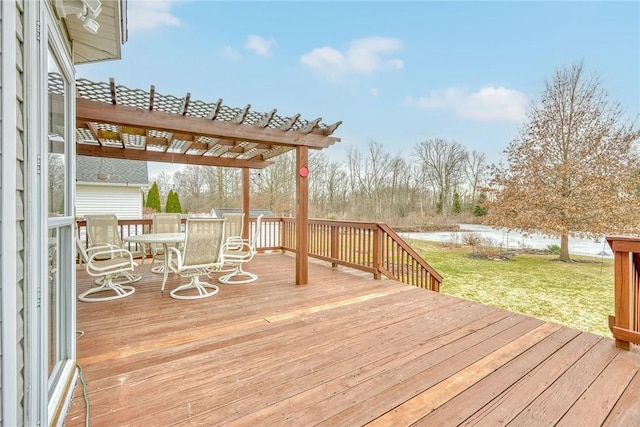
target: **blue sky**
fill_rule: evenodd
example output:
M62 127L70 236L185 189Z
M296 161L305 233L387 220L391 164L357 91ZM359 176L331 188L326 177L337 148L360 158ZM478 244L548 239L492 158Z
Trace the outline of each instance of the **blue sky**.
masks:
M340 120L344 122L334 134L342 140L324 152L335 161L344 159L347 147L354 146L364 151L369 141L381 143L390 154L410 157L414 146L427 139L440 138L457 141L468 149L485 153L489 162L503 161L502 152L524 122L528 106L542 95L545 79L551 79L555 70L583 60L586 70L598 74L612 101L620 101L630 119L640 121L640 2L600 1L468 2L402 1L271 1L253 2L128 0L129 39L123 47L121 60L77 66L77 76L103 82L114 76L117 84L147 90L153 83L158 93L181 97L190 91L192 100L215 102L219 97L228 106L241 107L251 103L252 110L266 112L276 107L279 115L290 116L299 113L308 121L320 116L327 125ZM164 168L149 167L152 175Z

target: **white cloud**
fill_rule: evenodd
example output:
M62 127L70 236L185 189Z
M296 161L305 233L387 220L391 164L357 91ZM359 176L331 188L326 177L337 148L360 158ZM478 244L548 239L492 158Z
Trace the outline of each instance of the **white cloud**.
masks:
M401 59L393 59L385 60L384 56L399 51L402 47L402 43L397 38L371 37L352 41L344 52L328 46L316 48L299 58L302 64L311 68L330 78L335 79L347 74L366 74L381 69L386 65L398 69L403 68L404 64Z
M528 100L524 93L502 87L487 86L476 92L470 93L465 89L460 87L452 87L441 90L432 91L428 97L407 97L407 103L422 108L451 110L461 117L483 120L506 120L519 122L525 119L526 107Z
M180 26L180 20L171 13L170 9L175 1L169 0L129 0L127 3L127 27L130 32L149 30L162 26Z
M263 56L267 56L271 54L271 48L275 46L276 44L275 40L271 39L267 40L260 36L256 35L250 35L247 37L247 41L245 45L245 48Z
M222 53L224 56L233 60L237 60L241 58L241 54L235 49L229 45L225 45L222 50Z
M379 89L374 87L375 88L371 88L370 91L371 95L375 97L379 96L380 92L379 94Z
M403 69L404 67L404 63L402 60L398 59L390 59L388 62L390 65L398 69Z

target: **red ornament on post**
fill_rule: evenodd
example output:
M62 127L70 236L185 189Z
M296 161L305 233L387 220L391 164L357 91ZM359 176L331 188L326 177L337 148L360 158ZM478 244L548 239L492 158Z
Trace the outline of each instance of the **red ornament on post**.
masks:
M308 167L304 166L299 169L299 175L302 177L308 177L309 173L309 171Z

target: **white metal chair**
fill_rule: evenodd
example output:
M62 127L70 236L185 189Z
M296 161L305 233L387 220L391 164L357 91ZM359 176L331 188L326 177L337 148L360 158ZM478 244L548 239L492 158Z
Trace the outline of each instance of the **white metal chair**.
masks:
M235 239L241 239L243 230L244 222L244 213L224 213L221 217L227 220L225 224L225 236L227 241Z
M242 234L244 226L244 213L224 213L221 217L226 219L225 228L225 241L227 244L227 249L231 248L232 249L238 250L242 249L242 244L240 243L242 239ZM228 273L234 271L234 267L227 262L226 265L218 272L223 272ZM236 242L235 248L231 243Z
M250 262L256 253L257 242L261 231L261 224L263 215L259 215L256 221L255 231L251 239L232 239L227 241L223 247L223 254L225 265L230 265L234 268L230 273L220 277L218 281L224 284L240 284L252 282L257 280L258 275L243 270L243 264Z
M76 223L75 234L77 250L88 274L96 278L96 285L77 296L79 300L85 302L95 302L115 300L131 295L135 292L135 288L124 284L140 280L140 276L132 274L136 265L133 260L133 255L127 250L108 243L91 245L85 248L81 242ZM101 228L95 221L90 221L94 231ZM87 219L87 230L89 230L89 219ZM106 294L106 296L99 296L95 294ZM98 218L98 223L102 222Z
M154 213L152 216L152 227L153 233L177 233L181 232L181 215L177 213ZM153 273L164 274L164 259L165 255L164 250L164 245L155 243L150 245L150 248L152 257L151 270ZM161 261L161 265L154 267L155 260Z
M200 281L200 276L204 275L210 277L210 273L221 268L224 262L222 251L222 247L224 239L224 231L225 219L211 218L195 218L186 220L186 235L183 249L169 247L168 267L174 272L179 274L183 277L191 277L191 282L179 286L170 292L170 296L177 299L194 299L208 297L216 294L220 290L217 286L207 282ZM196 289L197 293L183 293L192 289Z
M126 250L118 229L118 223L117 216L113 214L104 214L100 215L86 215L86 231L88 239L88 245L85 249L87 257L91 257L92 253L96 247L101 248L108 247L114 249L120 249L125 250L131 254L132 258L144 257L144 254L140 251L130 251ZM124 271L119 275L123 277L115 279L119 284L132 283L139 281L141 278L141 274L133 274L128 271ZM108 258L112 256L108 254L101 254L99 257ZM95 283L99 283L103 279L98 279ZM78 246L82 243L77 241Z
M85 245L82 241L79 231L78 223L74 220L74 228L76 247L76 256L78 260L79 266L85 266L89 258Z

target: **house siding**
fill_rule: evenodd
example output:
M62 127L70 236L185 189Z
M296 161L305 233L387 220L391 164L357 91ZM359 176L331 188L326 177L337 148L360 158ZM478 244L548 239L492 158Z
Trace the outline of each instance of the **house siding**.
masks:
M76 186L76 216L82 216L92 214L116 214L119 219L137 219L142 218L142 194L140 186L119 186L97 185L84 184L78 183Z
M16 65L17 69L16 88L16 114L17 136L16 188L17 192L16 199L17 268L17 290L16 294L17 314L18 353L17 357L18 365L18 420L24 423L25 417L25 386L26 334L25 309L26 305L25 278L25 249L26 245L25 220L25 198L26 178L25 170L26 148L25 137L26 121L24 116L26 95L25 90L25 59L25 54L24 7L23 1L17 1L16 38Z
M2 138L0 142L0 186L0 226L3 230L0 248L0 261L3 267L0 273L0 306L5 309L10 307L11 318L15 315L15 321L7 324L7 313L0 318L0 329L4 335L16 338L13 345L3 338L0 354L0 392L3 397L0 408L0 425L10 425L22 426L25 422L25 291L25 187L25 131L24 102L25 98L24 71L24 1L3 2L0 8L0 62L2 66L3 74L0 85L0 99L2 99L0 126ZM15 403L16 407L4 407L9 403ZM1 388L7 384L11 384L11 389ZM15 126L11 131L4 126ZM8 369L9 365L16 369ZM15 90L8 85L15 86Z

